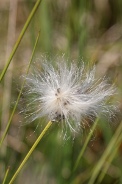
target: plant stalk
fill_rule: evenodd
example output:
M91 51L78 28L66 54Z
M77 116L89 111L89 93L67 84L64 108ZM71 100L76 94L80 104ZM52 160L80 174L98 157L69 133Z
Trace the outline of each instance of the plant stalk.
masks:
M4 68L0 76L0 82L1 82L7 70L14 55L23 37L32 19L42 0L37 0L37 1L34 6L25 24L16 42L10 55Z
M44 129L35 142L29 151L20 165L13 176L8 184L12 184L16 178L19 173L22 169L25 164L31 155L38 144L45 134L49 128L52 124L52 123L50 120Z
M6 127L4 132L0 141L0 148L5 138L9 128L14 114L18 104L20 98L22 93L25 82L25 80L24 80L21 87L18 97L15 104L12 112L9 119ZM39 40L40 32L39 32L34 46L30 60L27 68L26 75L28 74L30 68L33 58L35 51L38 41Z

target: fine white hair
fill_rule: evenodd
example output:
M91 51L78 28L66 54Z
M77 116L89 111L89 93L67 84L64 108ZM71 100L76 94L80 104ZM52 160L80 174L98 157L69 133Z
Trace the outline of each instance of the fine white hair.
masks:
M53 65L46 62L42 64L41 70L35 68L33 72L29 74L26 78L26 82L27 86L26 93L27 94L26 98L31 95L30 102L27 104L26 113L29 112L29 116L31 121L33 121L38 118L43 117L48 117L49 120L56 122L60 122L64 128L69 127L71 131L75 132L80 128L82 120L86 117L88 117L91 119L98 116L99 113L107 113L111 114L111 110L112 104L106 104L106 100L114 94L115 92L114 88L109 85L104 78L99 80L95 79L95 66L90 71L86 71L83 62L82 66L78 67L74 62L69 65L63 62Z

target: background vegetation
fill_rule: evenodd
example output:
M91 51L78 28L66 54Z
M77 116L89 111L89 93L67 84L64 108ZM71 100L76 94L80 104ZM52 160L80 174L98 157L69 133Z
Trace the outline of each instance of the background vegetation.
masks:
M114 135L117 128L121 123L122 101L122 56L121 52L122 46L122 0L95 0L91 1L81 0L43 0L31 22L25 34L1 83L0 90L0 117L1 121L0 126L0 130L1 136L4 131L18 95L22 82L21 76L25 73L39 30L40 32L39 41L35 52L33 61L39 61L42 55L60 56L64 53L69 59L79 61L83 59L85 63L91 65L95 63L98 77L107 76L111 84L115 83L118 92L117 96L113 99L113 103L119 101L119 109L116 113L116 117L110 121L105 118L100 117L97 127L74 173L72 173L77 158L91 130L91 123L87 122L83 127L80 134L73 139L72 137L65 141L61 135L60 125L54 124L43 139L39 144L30 158L18 176L14 183L19 184L40 184L63 184L70 183L75 184L88 183L93 175L94 168L96 168L106 149L110 146L110 142ZM0 184L9 165L10 167L6 182L7 183L15 172L24 157L42 130L45 124L43 119L30 124L24 124L24 119L23 114L20 114L20 109L24 105L20 102L12 119L11 125L0 151ZM31 11L35 4L36 0L0 0L0 71L2 71L13 47ZM122 136L120 132L117 139L119 141L114 142L111 150L108 156L105 160L97 176L98 180L93 183L110 184L122 184L122 143L121 145ZM106 173L103 179L99 179L102 173Z

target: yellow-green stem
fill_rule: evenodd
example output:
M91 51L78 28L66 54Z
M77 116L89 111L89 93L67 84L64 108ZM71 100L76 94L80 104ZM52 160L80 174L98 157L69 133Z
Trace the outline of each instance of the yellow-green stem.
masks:
M94 169L92 175L88 184L94 184L95 181L102 167L105 162L105 161L109 156L111 154L112 150L115 145L118 138L122 131L122 122L121 122L116 131L109 144L101 158Z
M5 184L8 174L10 168L9 166L5 174L2 184Z
M117 152L122 140L122 134L120 134L119 138L117 140L116 147L115 148L110 155L107 160L107 163L105 165L103 170L100 174L98 178L98 179L97 183L100 184L102 181L111 163L117 153Z
M9 119L6 127L4 132L0 141L0 148L5 138L9 128L14 114L16 109L21 95L25 82L25 80L24 80L21 87L19 94L14 107ZM40 34L40 32L39 32L34 46L30 60L27 68L26 75L28 74L30 66L32 62L32 61L35 51L39 38Z
M37 1L34 6L25 24L18 38L12 51L4 68L0 76L0 82L1 82L6 72L13 57L22 39L31 21L34 15L40 4L42 0L37 0Z
M47 131L52 124L52 123L50 120L44 129L35 142L29 151L20 165L13 176L8 184L12 184L21 170L29 158L36 147L40 141Z
M81 152L80 152L78 157L75 163L75 165L73 171L74 172L78 166L78 165L85 150L88 144L90 139L91 139L91 135L92 136L95 129L97 125L99 118L97 118L93 125L89 134L84 144L82 150L81 148Z

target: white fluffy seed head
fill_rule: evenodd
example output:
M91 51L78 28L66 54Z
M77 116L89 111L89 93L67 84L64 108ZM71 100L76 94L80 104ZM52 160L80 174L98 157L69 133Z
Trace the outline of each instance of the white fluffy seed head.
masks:
M95 67L90 71L85 73L84 65L81 67L77 67L77 65L72 63L69 67L66 63L63 62L55 65L55 67L50 64L46 63L42 65L42 71L35 69L33 73L26 77L27 89L26 91L27 95L31 95L31 101L28 105L26 111L31 111L31 113L29 114L31 122L38 118L45 116L50 120L56 122L60 122L64 128L68 127L74 132L78 130L84 117L90 117L88 118L96 117L100 113L110 113L112 106L105 103L107 99L114 94L114 89L108 85L104 79L96 80L95 77Z

